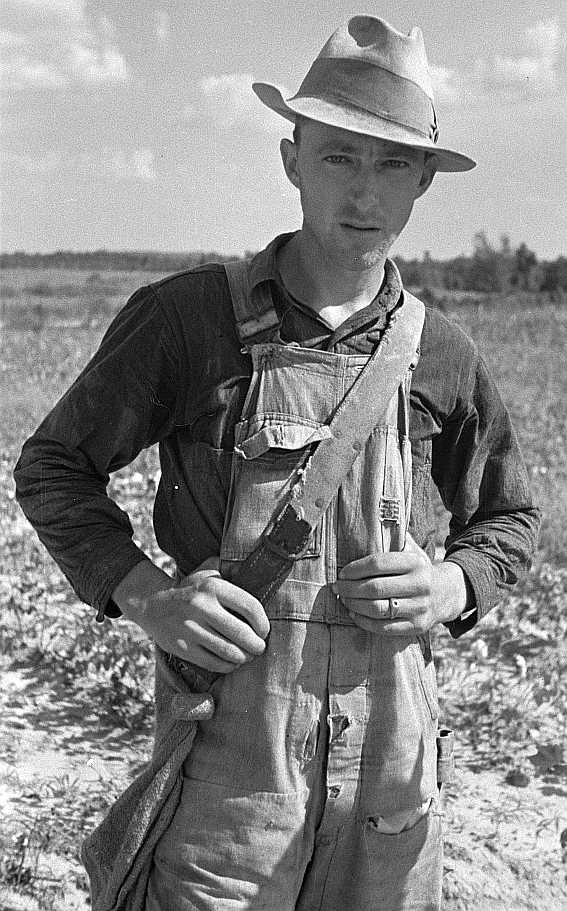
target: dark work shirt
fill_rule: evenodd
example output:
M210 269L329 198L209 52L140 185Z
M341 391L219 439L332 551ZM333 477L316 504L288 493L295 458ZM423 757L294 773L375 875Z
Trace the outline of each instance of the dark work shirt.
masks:
M142 449L159 442L161 477L154 508L154 528L158 543L185 575L219 550L229 489L234 423L238 421L251 375L251 361L237 338L225 271L221 264L210 264L165 278L137 291L113 321L89 364L24 446L15 471L18 502L81 599L114 618L121 613L110 597L117 584L145 556L133 542L130 519L105 493L110 473L130 463ZM410 533L432 558L435 531L430 501L432 480L451 515L445 558L461 565L473 594L474 610L447 625L455 637L474 626L528 566L536 544L540 513L532 505L526 473L510 419L486 367L470 337L437 311L427 307L419 360L412 379L410 431L413 459L413 491ZM371 354L381 337L390 310L401 303L402 289L396 267L387 262L383 286L374 301L333 330L311 310L289 296L280 279L275 251L290 235L277 238L252 262L251 283L270 282L282 340L342 354Z

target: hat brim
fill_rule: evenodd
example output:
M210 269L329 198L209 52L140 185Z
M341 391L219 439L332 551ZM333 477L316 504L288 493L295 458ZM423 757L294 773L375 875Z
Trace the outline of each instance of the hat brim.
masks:
M457 172L470 170L476 166L476 161L460 153L440 147L430 140L416 136L412 130L402 125L378 116L353 105L312 97L294 97L285 101L279 88L265 83L252 83L253 90L262 103L289 121L295 122L297 115L354 132L372 136L436 154L437 162L437 170L445 172Z

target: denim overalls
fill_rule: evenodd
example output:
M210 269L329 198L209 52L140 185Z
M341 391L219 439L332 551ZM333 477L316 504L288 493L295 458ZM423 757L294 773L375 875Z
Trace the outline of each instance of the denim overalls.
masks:
M214 717L200 723L193 746L185 762L182 796L173 821L157 846L147 894L146 911L232 911L250 909L315 911L437 909L440 900L441 832L437 807L436 738L438 713L435 674L427 637L381 637L358 628L330 587L342 566L371 553L403 549L411 501L411 454L408 429L410 369L314 534L308 548L266 607L271 626L264 654L210 685L216 707ZM365 356L342 355L282 344L276 329L271 340L249 344L254 370L240 421L236 426L230 495L221 548L221 570L226 579L253 549L309 447L326 435L330 418L368 360ZM416 824L400 833L387 822L427 806ZM188 671L196 690L207 688L206 675Z

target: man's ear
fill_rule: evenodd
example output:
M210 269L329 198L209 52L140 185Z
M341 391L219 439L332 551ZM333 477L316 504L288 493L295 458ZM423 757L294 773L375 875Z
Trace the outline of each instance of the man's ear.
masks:
M422 176L416 192L415 198L417 199L425 193L431 185L437 169L437 157L433 154L427 154L424 164Z
M284 137L280 144L280 152L285 172L291 183L299 190L300 184L297 168L298 147L294 142Z

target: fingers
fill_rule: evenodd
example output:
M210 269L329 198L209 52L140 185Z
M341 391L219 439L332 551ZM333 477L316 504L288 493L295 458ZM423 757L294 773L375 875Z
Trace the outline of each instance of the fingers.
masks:
M262 604L254 597L247 592L219 577L206 579L199 587L198 593L191 593L192 608L191 617L186 624L194 641L224 660L240 663L263 653L270 626Z
M211 613L208 618L208 624L210 632L221 645L221 653L232 660L230 651L222 647L223 642L230 644L244 654L244 660L263 653L265 649L265 639L257 634L247 622L221 608L217 611ZM213 651L218 652L218 648Z
M349 609L375 620L388 617L390 599L401 601L405 610L411 613L413 607L419 612L429 599L431 590L431 562L423 550L408 536L406 541L408 550L400 552L377 553L368 555L345 566L340 572L337 582L333 584L333 589Z
M333 585L334 592L344 600L364 600L377 601L382 600L386 601L390 598L408 598L417 597L423 593L423 580L418 573L395 576L381 576L358 580L353 580L340 578Z
M166 651L170 651L182 658L215 672L227 673L264 652L270 625L262 604L250 594L220 577L218 558L211 558L182 580L177 587L158 593L159 610L148 612L149 619L145 631Z
M353 598L355 599L349 599L346 603L348 611L354 614L368 617L374 620L381 620L390 619L390 604L389 600L366 600Z
M244 633L255 653L260 653L264 647L263 641L269 633L270 625L263 606L259 600L243 589L221 578L218 558L214 557L203 562L198 569L183 579L177 588L183 598L198 604L203 615L208 619L215 617L215 628L230 639L233 633L240 640ZM215 604L223 607L224 611L214 611ZM252 638L248 637L249 629L253 633Z
M182 642L180 640L177 654L183 659L189 660L197 666L216 673L223 674L227 674L233 672L245 662L240 662L236 663L222 659L212 652L196 645L189 656Z
M250 647L244 648L226 638L216 630L208 625L199 617L197 612L196 619L183 621L173 634L173 638L160 643L165 651L171 652L182 658L208 670L220 673L229 673L253 659L264 650L265 644L263 640L257 639L261 646L254 644ZM251 635L255 634L248 627Z
M430 561L422 550L415 545L416 550L412 549L401 551L371 554L345 565L339 574L339 580L360 580L374 577L404 575L412 572Z
M265 649L265 641L256 635L248 624L231 615L217 603L205 606L197 600L193 606L192 617L178 617L170 627L169 635L174 637L166 643L160 642L166 651L171 651L183 659L190 661L209 670L221 673L228 673L261 654ZM156 637L159 642L164 632L162 628Z
M356 626L371 633L389 637L415 637L417 631L413 623L408 620L382 621L374 620L362 615L353 612L350 616Z
M219 602L226 610L236 614L244 619L249 626L262 640L268 635L270 627L268 618L261 602L252 595L239 587L223 579L214 580L214 590Z
M344 602L346 610L355 624L366 630L383 635L396 635L400 636L422 634L431 628L435 621L427 601L422 598L415 599L401 599L392 618L390 613L391 599L375 601L359 599L352 599Z
M257 654L262 653L257 650L239 646L237 643L226 638L215 629L202 626L195 627L188 622L185 626L189 641L194 649L202 650L215 658L217 662L223 662L232 669L250 660ZM183 647L183 639L179 639L177 644ZM262 644L261 652L265 648L264 640L259 640Z

